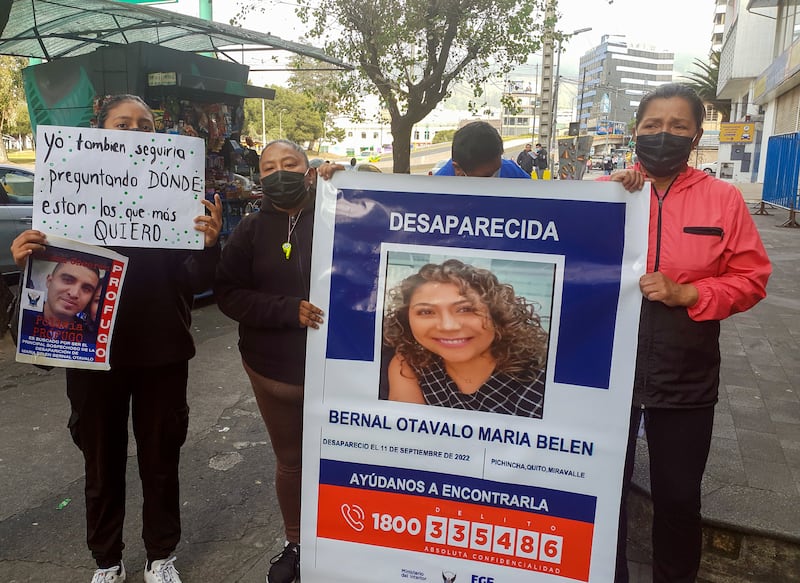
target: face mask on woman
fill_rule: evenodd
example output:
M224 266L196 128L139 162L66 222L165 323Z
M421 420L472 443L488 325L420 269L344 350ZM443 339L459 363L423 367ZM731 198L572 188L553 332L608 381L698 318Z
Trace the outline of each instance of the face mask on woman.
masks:
M691 152L694 139L693 137L675 135L667 132L662 132L657 134L637 136L635 149L639 160L650 175L660 178L672 176L678 173L686 163Z
M296 208L301 205L307 195L308 189L305 183L305 179L308 172L303 173L283 170L279 170L268 175L261 179L262 192L265 198L276 207L283 210L291 210Z

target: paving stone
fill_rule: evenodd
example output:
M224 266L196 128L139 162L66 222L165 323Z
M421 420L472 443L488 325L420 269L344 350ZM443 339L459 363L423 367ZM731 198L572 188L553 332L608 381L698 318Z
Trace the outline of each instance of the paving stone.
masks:
M748 430L744 429L737 429L738 444L741 455L744 460L759 460L769 462L782 463L786 462L778 436L773 432L768 433Z
M765 407L761 407L745 406L731 403L731 410L735 425L739 429L743 429L757 431L768 431L772 430L772 422Z

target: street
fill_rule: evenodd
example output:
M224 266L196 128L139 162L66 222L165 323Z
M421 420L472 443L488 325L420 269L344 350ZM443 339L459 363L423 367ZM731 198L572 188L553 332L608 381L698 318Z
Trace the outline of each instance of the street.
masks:
M183 508L183 535L175 563L185 581L263 582L270 558L281 549L284 535L273 486L274 460L260 416L238 356L236 326L211 304L195 309L193 329L199 356L191 361L189 390L190 416L189 435L182 450L181 477ZM85 545L82 457L67 431L69 412L63 370L46 371L14 362L13 345L7 333L0 341L0 477L0 580L4 583L36 582L87 583L96 567ZM141 496L135 458L135 444L131 435L128 481L129 486L124 555L129 580L139 580L146 559L140 533Z

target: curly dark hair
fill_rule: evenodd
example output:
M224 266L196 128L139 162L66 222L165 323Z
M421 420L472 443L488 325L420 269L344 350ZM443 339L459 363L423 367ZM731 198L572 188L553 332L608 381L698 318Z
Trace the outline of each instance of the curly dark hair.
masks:
M496 370L522 380L535 377L546 363L548 335L541 325L540 319L533 306L522 297L517 297L511 285L501 283L492 272L466 264L457 259L449 259L440 264L426 264L415 274L408 277L388 292L388 311L384 321L383 337L385 344L392 347L415 371L430 366L438 356L419 345L412 334L409 322L409 308L411 297L421 285L431 282L455 284L462 295L470 299L476 304L481 303L488 307L490 317L494 323L495 335L491 348L491 352L496 361Z

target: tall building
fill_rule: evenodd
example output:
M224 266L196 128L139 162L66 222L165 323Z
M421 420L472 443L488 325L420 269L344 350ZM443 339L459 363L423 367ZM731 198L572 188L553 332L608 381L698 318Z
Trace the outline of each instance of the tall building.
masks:
M724 36L725 22L728 0L716 0L715 7L711 43L711 51L720 51L722 48Z
M642 96L658 86L673 81L674 53L631 45L626 40L624 36L604 35L599 45L588 51L581 57L579 66L578 115L581 133L587 132L611 137L604 142L622 146L624 137L628 132L628 124L633 118Z

